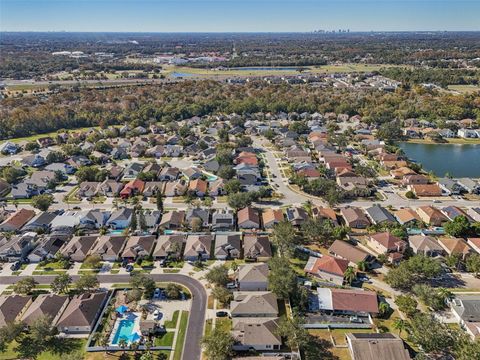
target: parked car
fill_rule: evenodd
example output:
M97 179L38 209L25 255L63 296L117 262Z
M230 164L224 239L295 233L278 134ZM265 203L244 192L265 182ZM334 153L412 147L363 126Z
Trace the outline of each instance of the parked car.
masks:
M18 271L16 270L20 269L21 265L21 263L22 262L18 261L14 263L10 266L10 269L13 271Z
M217 313L216 311L216 316L219 317L228 317L228 312L224 311L218 311Z
M231 282L226 284L227 289L235 289L237 286L235 282Z
M161 290L158 288L156 288L153 295L153 298L156 299L160 298L161 294Z
M168 261L167 259L164 259L160 260L159 264L162 268L167 266L168 265Z
M131 273L132 272L134 268L133 265L129 264L125 267L125 268L127 272Z

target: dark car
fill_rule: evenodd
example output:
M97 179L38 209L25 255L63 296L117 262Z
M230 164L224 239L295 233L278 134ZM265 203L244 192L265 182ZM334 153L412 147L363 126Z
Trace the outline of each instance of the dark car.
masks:
M127 272L132 272L134 268L133 265L130 264L125 267L125 268Z
M21 262L18 261L14 263L13 263L10 268L13 271L18 271L16 270L20 269L21 265Z
M216 311L216 316L219 317L228 317L228 312L224 311L218 311L217 313Z

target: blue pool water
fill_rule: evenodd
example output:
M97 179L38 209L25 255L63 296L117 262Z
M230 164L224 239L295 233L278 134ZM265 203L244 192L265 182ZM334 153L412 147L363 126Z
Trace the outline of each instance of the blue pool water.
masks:
M126 320L120 320L116 333L112 341L112 345L117 345L120 339L124 339L128 341L129 336L132 335L135 321L133 320L128 320L124 319Z
M124 231L125 230L111 230L110 229L109 234L114 235L122 235Z

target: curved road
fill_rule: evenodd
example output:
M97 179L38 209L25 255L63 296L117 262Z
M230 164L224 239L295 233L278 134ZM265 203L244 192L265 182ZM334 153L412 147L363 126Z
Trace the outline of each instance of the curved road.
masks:
M155 282L175 282L180 284L189 289L192 295L192 305L189 315L189 319L182 356L182 360L199 360L201 356L201 347L200 343L202 338L205 319L207 300L207 294L202 284L193 278L184 275L176 274L148 274ZM128 283L131 279L130 275L114 274L116 275L96 275L100 283ZM0 284L14 284L25 276L2 276L0 279ZM32 276L40 284L50 284L56 276ZM73 275L72 278L74 281L78 279L79 275Z

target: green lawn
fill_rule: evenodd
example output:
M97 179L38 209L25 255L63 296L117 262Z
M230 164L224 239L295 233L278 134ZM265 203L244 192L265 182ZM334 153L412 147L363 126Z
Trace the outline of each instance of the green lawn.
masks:
M36 270L31 274L36 275L55 275L64 274L68 272L65 270Z
M170 320L165 321L164 326L165 324L165 328L169 329L170 328L176 328L178 320L179 312L179 310L175 310L173 314L172 319Z
M205 329L205 336L207 336L211 333L213 325L213 321L212 319L208 319L206 320Z
M62 360L65 355L70 354L74 354L78 353L83 358L84 351L86 343L86 339L71 339L65 340L65 338L62 342L63 348L58 347L57 351L50 351L42 352L37 358L37 360ZM19 354L14 350L18 345L15 341L10 344L5 352L0 353L0 360L14 360L20 358Z
M40 271L57 270L64 270L64 263L61 261L54 261L50 262L46 263L48 264L41 265L39 264L36 269L36 270Z
M162 335L155 338L154 345L155 346L172 346L175 333L176 332L167 332Z
M175 345L175 350L173 358L173 360L181 360L182 357L183 347L185 341L186 331L187 329L189 312L187 311L182 311L179 328Z
M228 332L230 332L232 328L232 320L227 317L225 318L217 318L216 321L216 328Z

